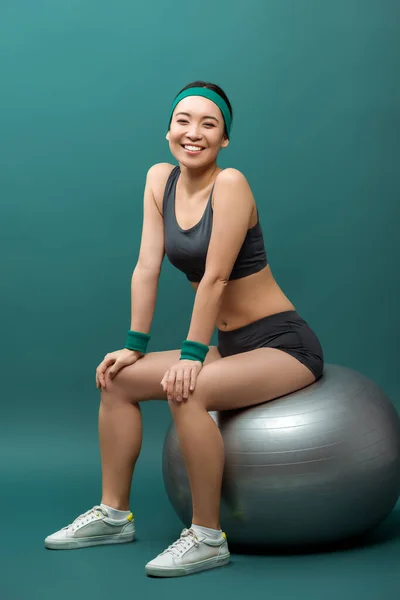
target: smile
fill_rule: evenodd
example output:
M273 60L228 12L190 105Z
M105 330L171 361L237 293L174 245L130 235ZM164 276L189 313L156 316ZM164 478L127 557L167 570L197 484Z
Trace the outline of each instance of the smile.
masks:
M185 149L184 150L192 154L196 154L201 152L204 148L198 146L192 145L183 145L181 146Z

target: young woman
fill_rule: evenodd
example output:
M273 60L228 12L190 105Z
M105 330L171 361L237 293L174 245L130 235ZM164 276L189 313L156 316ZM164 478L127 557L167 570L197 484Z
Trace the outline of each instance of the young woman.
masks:
M323 353L318 339L274 280L267 258L255 200L245 176L234 168L221 169L216 165L220 149L228 147L232 117L231 105L224 92L217 85L196 81L182 90L173 102L167 136L170 149L179 166L156 164L148 172L144 196L144 216L140 253L132 278L132 321L124 349L106 355L96 371L96 386L101 389L99 425L103 483L101 503L77 518L71 524L45 539L46 548L61 549L134 541L134 520L130 508L130 489L133 470L140 451L142 436L140 401L167 399L175 423L190 483L193 505L191 528L183 530L179 539L146 565L146 574L158 576L184 575L227 564L230 558L226 536L220 529L219 514L224 455L223 439L209 412L242 408L262 403L293 392L311 384L323 374ZM172 264L184 272L196 293L189 330L180 350L146 353L162 261L166 253ZM218 347L209 345L215 326L218 330Z

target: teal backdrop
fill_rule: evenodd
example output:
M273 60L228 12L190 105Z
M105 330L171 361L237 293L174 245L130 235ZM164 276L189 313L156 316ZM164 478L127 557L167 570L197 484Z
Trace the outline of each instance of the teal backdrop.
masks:
M137 259L141 234L144 181L148 168L156 162L173 161L165 137L169 109L175 94L195 78L216 82L226 91L234 108L234 120L230 147L220 157L220 167L235 167L245 174L255 194L272 271L281 287L322 340L326 361L357 369L375 381L399 406L399 160L398 129L400 116L399 3L385 0L288 1L268 0L224 0L195 2L154 0L148 2L89 0L3 0L0 4L0 52L1 336L2 394L1 443L2 502L23 509L26 501L35 502L36 517L28 547L31 578L41 569L62 569L62 560L41 551L44 537L100 500L100 466L97 441L98 391L95 386L95 368L107 352L123 347L130 320L130 278ZM146 533L164 547L179 526L163 492L160 463L162 443L170 418L167 406L160 401L143 406L145 443L137 469L138 487L133 486L134 509L147 515ZM149 351L178 348L187 334L194 297L186 278L164 259ZM46 597L46 586L39 577L34 581L39 598ZM18 574L17 565L10 564L8 574ZM85 569L73 561L73 569Z

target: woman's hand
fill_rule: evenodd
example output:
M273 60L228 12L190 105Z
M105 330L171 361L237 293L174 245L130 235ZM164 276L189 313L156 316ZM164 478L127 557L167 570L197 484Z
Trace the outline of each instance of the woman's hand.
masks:
M161 382L164 392L167 392L168 400L179 402L186 401L189 395L189 391L193 392L195 388L197 380L197 377L203 365L200 361L196 361L183 359L168 369L165 374Z
M143 353L124 348L107 354L99 365L96 370L96 387L107 389L107 385L123 367L133 364L143 356Z

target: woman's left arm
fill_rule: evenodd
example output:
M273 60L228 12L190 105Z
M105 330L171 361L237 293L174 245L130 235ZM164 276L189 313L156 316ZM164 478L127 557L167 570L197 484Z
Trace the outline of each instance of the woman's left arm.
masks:
M226 286L236 259L246 236L250 218L254 205L253 195L244 175L235 169L226 169L218 175L214 189L214 203L212 231L206 259L205 272L197 290L187 339L196 342L209 345L214 329ZM193 392L196 382L197 376L202 367L202 362L186 360L181 360L170 368L165 374L161 383L171 400L186 399L188 395L188 385Z

